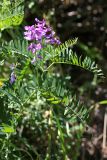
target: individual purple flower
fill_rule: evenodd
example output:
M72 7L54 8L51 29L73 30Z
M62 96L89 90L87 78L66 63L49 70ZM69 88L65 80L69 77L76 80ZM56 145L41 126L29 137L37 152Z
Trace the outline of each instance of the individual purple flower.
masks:
M46 33L44 32L46 31L42 29L44 28L36 28L35 31L35 40L38 41L38 40L41 41L43 37L44 37Z
M38 44L31 43L28 48L28 50L32 52L34 55L34 53L42 48L42 46L39 42Z
M10 76L10 84L12 85L16 80L16 76L14 72L12 72Z
M57 45L61 44L60 40L56 38L50 38L52 39L48 39L47 38L46 43L54 44L58 44Z
M24 33L24 38L30 41L31 40L35 40L35 35L36 37L35 31L36 33L35 28L35 26L33 25L31 26L25 26L25 30L26 30Z
M55 38L55 42L58 46L59 44L60 46L61 42L59 39Z
M37 56L38 59L42 59L42 57L39 53Z
M26 26L23 28L27 31L31 31L36 28L35 27L34 25L33 25L31 26Z
M10 65L10 69L13 71L15 68L15 64L14 63Z
M46 21L44 19L41 21L36 18L35 19L35 20L37 27L42 27L42 28L46 25Z
M52 30L53 29L49 27L46 29L46 33L45 38L48 39L53 38L55 36L55 32Z
M36 50L40 50L42 47L43 46L39 43L37 44L36 45Z
M36 57L34 57L31 62L33 65L36 61Z
M34 53L36 52L36 44L32 43L28 46L28 51L32 51L30 52Z

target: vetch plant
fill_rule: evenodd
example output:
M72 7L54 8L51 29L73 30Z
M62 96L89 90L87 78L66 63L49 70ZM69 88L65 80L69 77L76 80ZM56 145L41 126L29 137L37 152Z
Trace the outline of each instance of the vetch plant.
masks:
M3 115L1 118L1 134L9 135L7 139L4 138L4 148L1 147L1 154L2 160L4 156L8 159L14 159L19 160L24 153L27 160L29 156L32 160L32 156L37 159L43 159L47 160L54 159L62 159L66 160L71 159L75 160L79 154L75 154L79 151L80 142L84 129L87 124L88 116L89 118L90 109L80 102L76 95L75 90L73 90L72 85L70 81L71 77L66 74L62 75L60 71L56 69L58 64L65 64L69 65L76 66L83 69L93 73L93 75L99 79L103 79L103 74L101 69L99 69L95 62L88 57L83 58L82 56L78 56L73 50L73 45L77 44L77 38L61 43L59 39L51 27L47 25L45 20L40 21L36 18L33 26L25 26L24 39L18 39L10 41L9 44L4 45L3 44L1 48L2 52L2 62L4 59L5 63L2 67L6 67L6 61L10 67L11 65L10 73L11 71L10 77L8 74L8 79L4 80L4 85L0 89L0 99L2 108L4 108ZM5 150L15 150L12 154L9 152L5 155ZM20 150L21 145L17 142L22 139L23 146ZM8 131L6 129L4 124L8 125ZM9 130L9 126L14 128ZM29 138L28 142L26 137L30 137ZM70 153L73 148L74 152ZM11 66L12 62L15 64ZM15 145L13 140L13 139L15 140ZM7 116L9 117L7 121ZM3 142L1 140L1 145ZM38 146L35 145L36 142ZM33 153L31 156L31 151ZM3 130L6 132L2 132ZM32 141L32 137L34 138Z
M25 37L23 37L29 41L31 41L30 45L28 47L28 51L30 51L34 54L36 54L33 59L32 61L34 64L34 60L35 62L37 58L42 59L42 56L40 50L45 47L46 47L47 44L58 45L61 43L59 39L55 37L55 33L50 26L46 25L46 21L44 19L41 21L36 18L35 19L35 24L31 26L25 26L25 30L26 30L24 33Z

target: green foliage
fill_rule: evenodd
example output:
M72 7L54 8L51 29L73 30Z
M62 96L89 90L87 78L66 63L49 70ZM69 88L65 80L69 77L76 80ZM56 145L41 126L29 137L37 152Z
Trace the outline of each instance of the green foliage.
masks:
M70 46L71 43L71 46L76 43L77 39L73 40L66 42L58 47L54 50L53 48L49 46L46 48L41 51L41 54L45 52L44 51L48 54L43 56L43 60L39 65L39 62L38 61L39 66L35 65L44 72L48 71L53 64L62 64L60 63L75 65L89 71L94 73L96 75L101 78L103 78L103 74L101 69L98 68L94 61L92 61L89 57L85 57L82 61L82 56L78 57L76 53L73 53L73 50L68 48L66 48ZM40 88L37 89L42 93L42 95L45 99L52 104L54 104L59 105L57 104L67 105L68 107L68 102L70 97L71 96L71 99L75 99L73 95L72 97L72 94L70 95L70 91L65 89L62 84L64 83L62 82L61 82L54 78L54 80L51 76L51 81L49 77L47 77L43 78L43 82L41 79L41 76L36 78L38 78L36 85L39 85ZM17 57L22 56L23 59L24 57L26 62L24 62L26 65L20 73L18 79L21 81L24 76L24 73L26 76L26 72L28 69L30 64L29 63L31 59L34 56L29 52L27 50L28 44L26 41L22 40L17 40L13 42L12 40L9 45L4 48L7 49L7 52L12 55ZM76 100L71 102L71 106L74 107L74 108L70 109L75 112L74 115L80 117L87 117L86 110L87 109L84 110L85 107L82 107L78 101L77 99L77 102L79 103L76 103ZM15 102L21 104L21 103L18 99L22 99L20 98L19 97L17 100L17 95L14 95L10 93L9 92L8 96L13 98L17 101ZM46 70L45 68L44 70L44 64L46 64L47 60L51 63L49 65ZM76 104L76 106L77 106L76 110L74 110ZM26 63L28 60L28 66L27 63ZM78 113L79 112L79 114L80 116L78 116ZM77 110L80 110L78 111L77 113ZM43 89L42 87L43 84ZM47 57L48 55L48 59ZM45 89L44 87L45 85ZM80 109L79 108L80 105Z
M27 50L28 44L29 43L25 40L17 40L13 41L14 40L10 41L9 45L7 46L8 52L9 50L12 54L16 54L14 53L19 54L26 57L26 58L30 58L34 56Z
M6 0L2 0L4 1L0 2L0 29L2 30L6 28L8 28L12 26L16 26L20 24L21 24L22 21L24 16L24 6L21 4L25 1L21 0L15 1Z
M104 77L104 76L101 69L99 69L96 63L89 57L82 58L82 56L79 56L71 49L68 48L71 47L76 44L77 40L77 38L73 40L69 40L55 48L55 49L49 45L41 51L41 53L43 56L43 63L38 66L44 71L47 70L54 64L65 64L74 65L89 71L94 73L95 74L100 78L103 79ZM31 53L27 51L28 44L29 43L24 40L17 40L15 41L11 41L8 47L6 48L9 50L13 53L17 53L30 59L33 57ZM45 68L44 70L44 64L45 64L47 60L51 62L50 63L46 70Z
M95 74L99 77L102 78L104 77L101 69L99 69L97 65L96 65L94 61L92 61L89 57L85 57L82 61L82 57L80 56L79 58L76 53L72 53L74 52L70 49L66 49L65 51L60 53L60 55L54 57L56 58L53 59L53 63L61 63L74 65L89 71L94 73Z

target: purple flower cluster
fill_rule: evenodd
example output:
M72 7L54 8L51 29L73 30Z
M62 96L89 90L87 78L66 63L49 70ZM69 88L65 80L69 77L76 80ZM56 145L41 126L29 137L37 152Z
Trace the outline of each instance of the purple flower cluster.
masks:
M44 19L41 21L36 18L35 19L35 25L29 26L25 26L24 38L28 40L29 41L31 41L31 43L28 48L28 50L32 52L33 54L42 49L43 45L43 41L44 42L47 44L53 44L51 45L55 44L59 45L61 43L59 39L55 37L55 33L50 26L46 25L46 21Z

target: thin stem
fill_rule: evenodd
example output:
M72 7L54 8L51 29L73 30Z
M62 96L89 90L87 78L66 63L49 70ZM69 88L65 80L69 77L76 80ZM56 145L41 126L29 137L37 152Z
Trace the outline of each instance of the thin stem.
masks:
M50 111L49 121L48 119L49 124L49 128L48 139L48 149L47 154L45 160L51 160L51 148L52 134L52 129L51 131L52 124L52 120L53 116L52 109L50 109L49 113Z
M65 160L69 159L67 157L67 152L65 147L64 136L63 132L61 128L61 126L59 120L59 119L55 113L54 111L54 114L57 124L59 135L61 142L63 152L64 156L64 160Z
M104 123L103 136L103 143L102 147L103 149L106 148L106 142L107 130L107 107L106 109L104 119Z

